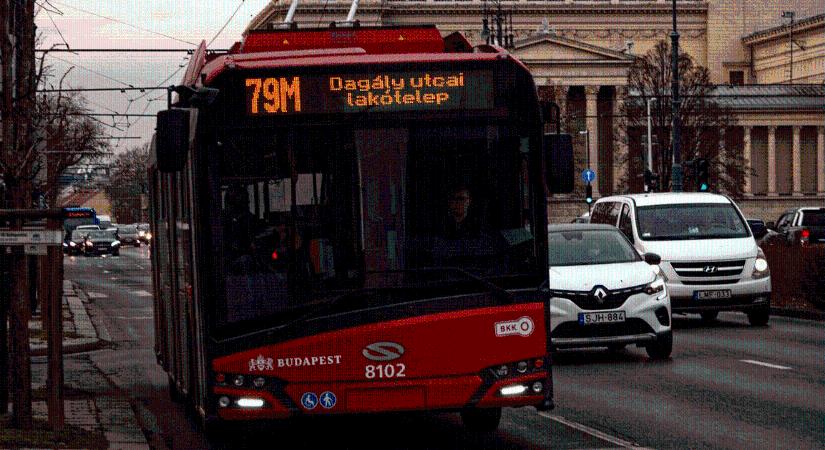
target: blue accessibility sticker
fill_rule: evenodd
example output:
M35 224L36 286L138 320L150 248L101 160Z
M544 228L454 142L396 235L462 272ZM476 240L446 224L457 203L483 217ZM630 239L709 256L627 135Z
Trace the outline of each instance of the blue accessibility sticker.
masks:
M329 391L326 391L321 394L320 398L320 402L322 406L326 409L330 409L334 407L337 401L335 394Z
M312 392L307 392L302 395L301 399L301 403L304 408L308 410L312 410L317 406L318 402L318 398L316 394Z

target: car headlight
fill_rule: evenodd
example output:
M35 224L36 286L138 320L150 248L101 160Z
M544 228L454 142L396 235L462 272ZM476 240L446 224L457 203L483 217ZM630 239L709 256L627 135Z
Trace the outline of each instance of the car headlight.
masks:
M74 247L78 245L74 242L74 241L70 241L69 244L69 246Z
M150 239L148 240L152 239L152 234L150 233L146 233L146 239Z
M88 247L92 247L94 244L92 242L88 241L86 243L85 241L85 246Z
M658 276L655 280L646 286L644 292L649 295L659 294L657 298L659 300L663 299L666 295L665 280Z
M146 233L145 232L141 230L141 231L138 232L138 236L143 237L144 237Z
M117 246L121 245L119 241L113 241L111 244L112 247Z
M769 276L770 274L769 266L764 253L760 247L754 264L752 275L752 279L759 279L764 278Z

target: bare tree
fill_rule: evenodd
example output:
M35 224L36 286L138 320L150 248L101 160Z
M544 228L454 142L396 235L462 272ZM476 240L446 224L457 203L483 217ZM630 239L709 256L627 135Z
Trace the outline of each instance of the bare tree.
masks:
M118 221L122 223L142 221L140 212L142 207L141 198L146 192L148 180L149 144L144 144L139 146L132 147L125 152L117 155L111 165L110 180L105 190L112 204L112 209Z
M710 180L714 190L738 197L742 194L747 167L743 155L726 144L731 138L724 136L734 123L732 111L717 101L713 95L715 88L711 83L708 69L695 63L688 53L680 53L679 61L680 89L682 104L679 111L682 125L681 134L681 158L683 162L700 158L708 159L710 168ZM635 60L628 74L628 99L623 104L618 136L629 144L641 137L642 154L646 155L647 101L652 98L651 104L653 155L653 169L660 177L662 190L669 190L671 183L672 148L671 135L672 114L671 101L671 87L672 73L670 45L665 41L660 41L656 46L643 56ZM632 158L625 154L622 162L627 168L625 185L630 186L632 177L641 176L643 168L641 158ZM694 181L686 171L685 190L695 189Z
M44 195L48 205L56 206L59 193L59 178L69 168L82 162L93 163L99 161L109 150L108 142L103 139L103 124L89 115L83 98L76 94L59 91L55 93L44 93L37 96L37 112L35 118L36 144L42 155L34 165L32 175L37 182L37 186ZM65 73L58 86L61 87Z

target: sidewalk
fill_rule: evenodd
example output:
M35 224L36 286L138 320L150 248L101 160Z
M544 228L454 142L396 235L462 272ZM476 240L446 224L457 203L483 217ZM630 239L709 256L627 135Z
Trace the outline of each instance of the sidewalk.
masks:
M126 395L117 389L83 352L94 350L108 345L106 330L95 327L87 311L88 297L70 281L66 280L63 287L64 367L64 403L67 428L71 429L70 434L77 439L70 439L69 446L60 444L59 448L88 448L93 444L98 448L123 449L150 449L146 438L135 416L135 412ZM35 420L47 422L46 381L47 367L45 334L42 329L42 324L38 318L30 322L32 353L32 373L34 394L33 413ZM4 446L0 443L0 448L22 448L26 445ZM86 444L72 447L70 441L81 442ZM43 448L56 448L56 445Z

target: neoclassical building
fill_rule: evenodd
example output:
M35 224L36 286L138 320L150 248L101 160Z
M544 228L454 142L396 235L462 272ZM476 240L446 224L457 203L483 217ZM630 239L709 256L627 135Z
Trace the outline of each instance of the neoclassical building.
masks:
M716 92L736 114L734 126L722 133L725 150L743 155L751 169L745 180L745 196L739 204L752 216L774 221L783 209L794 206L825 203L825 25L825 0L679 0L677 10L681 49L710 71L711 81L718 85ZM589 160L598 175L595 187L598 196L640 189L638 183L628 183L623 161L643 151L640 139L617 139L616 115L627 96L627 74L633 60L662 40L669 40L672 25L670 0L501 0L502 9L512 12L514 44L510 51L523 61L532 71L541 96L554 99L564 109L565 127L574 137L579 169ZM444 34L461 31L471 42L480 43L485 3L479 0L362 0L356 17L364 25L436 24ZM344 19L351 4L350 0L302 0L294 17L299 26L313 27ZM282 22L290 3L272 1L252 20L247 29L267 29ZM554 198L551 210L555 220L563 220L587 210L579 195ZM793 22L788 16L785 11L793 12Z

